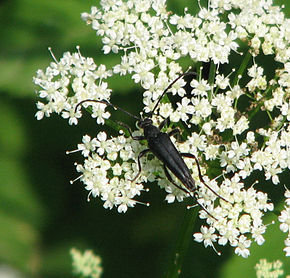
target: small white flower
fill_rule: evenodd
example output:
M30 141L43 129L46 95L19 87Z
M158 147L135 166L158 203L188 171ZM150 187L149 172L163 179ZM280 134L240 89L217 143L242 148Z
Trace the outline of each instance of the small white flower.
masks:
M206 135L211 135L212 124L209 122L207 122L203 124L202 128Z
M89 153L94 151L96 149L97 143L97 139L95 138L92 140L91 141L91 137L87 135L84 135L82 141L83 142L82 144L78 144L78 150L82 151L82 155L85 157L88 157Z
M249 127L249 123L248 119L244 116L242 116L236 123L233 128L233 134L235 135L240 134Z
M279 222L281 222L280 226L280 230L287 234L287 231L290 235L290 207L288 203L289 203L289 190L286 190L284 195L285 195L287 202L286 200L286 205L284 210L282 210L280 216L278 218Z
M290 255L290 237L288 236L284 242L286 247L282 250L286 252L286 256L289 257Z
M224 75L216 75L216 85L220 87L222 89L226 89L229 85L229 79L228 77L224 77Z
M192 95L196 96L207 97L207 90L208 92L211 88L211 87L206 80L202 79L201 81L198 81L194 79L190 82L190 86L194 89L192 89Z
M117 163L112 167L113 175L116 176L120 176L122 173L122 168L119 163Z
M193 98L191 99L193 106L193 110L192 114L196 115L198 117L202 117L203 119L211 115L212 111L212 107L209 102L208 99L204 98Z
M238 246L235 249L235 253L242 256L242 257L247 258L250 254L249 248L251 244L251 241L247 239L244 235L241 235L238 240L232 245L234 246Z
M255 136L254 132L250 131L247 133L247 142L251 144L255 142Z
M107 136L105 132L101 132L97 135L97 139L95 141L95 145L97 149L97 152L100 156L104 154L105 150L107 147Z
M173 110L172 105L169 103L164 103L166 104L161 104L159 110L160 115L164 118L167 118L172 114Z
M205 154L206 160L213 160L217 158L219 153L219 145L209 145L205 150Z
M216 242L217 238L217 235L213 232L215 232L215 229L213 227L207 228L206 226L202 226L201 229L201 233L196 233L193 235L195 240L195 241L199 242L203 242L205 247L212 246L213 246L213 243Z
M177 103L177 113L179 113L179 116L182 121L186 122L188 120L189 116L186 114L192 114L194 109L194 107L188 103L190 103L190 100L186 98L183 98L181 103Z
M253 239L254 238L258 245L262 245L265 241L265 238L261 235L265 233L266 229L267 228L263 225L257 225L253 227L251 231L252 235Z

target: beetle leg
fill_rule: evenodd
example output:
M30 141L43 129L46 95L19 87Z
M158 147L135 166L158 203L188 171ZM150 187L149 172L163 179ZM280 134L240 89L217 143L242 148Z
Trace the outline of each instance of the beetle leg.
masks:
M177 140L180 141L180 129L178 128L176 128L172 130L168 133L169 137L174 136L176 133L178 136ZM169 118L167 118L163 121L162 121L158 128L159 128L160 131L166 124L167 126L169 122Z
M193 191L191 191L191 192L180 186L174 182L172 178L165 165L163 165L164 171L167 178L173 185L186 193L191 195L192 192L195 192Z
M202 209L203 210L211 217L217 221L218 221L217 218L212 215L198 200L198 196L199 197L197 193L195 191L194 196L195 198L197 203Z
M193 154L187 153L181 153L180 152L181 156L189 158L191 158L195 159L198 169L199 175L199 177L202 182L202 183L206 184L205 183L202 176L200 166L197 158ZM206 186L208 187L207 184Z
M138 161L137 159L138 163L138 169L139 169L137 174L134 179L131 180L132 182L136 180L139 176L140 175L142 170L141 166L141 162L140 160L146 153L150 151L150 149L146 149L142 151L141 151L138 156Z
M191 191L188 191L175 183L172 178L165 165L163 165L165 174L168 180L176 187L188 194L189 194L196 199L197 204L210 216L216 220L217 220L214 216L210 214L208 210L198 201L198 197L199 197L196 191L195 190Z
M169 137L174 136L176 134L178 135L177 140L180 141L180 129L178 128L176 128L172 130L168 133ZM162 121L158 128L159 128L160 131L166 124L167 126L169 122L169 118L166 118L166 119Z
M180 129L178 128L174 128L176 129L171 130L168 134L170 137L176 135L177 135L176 138L178 142L181 142Z
M193 154L187 153L179 153L184 157L191 158L195 159L198 169L199 177L200 181L211 191L217 196L226 202L229 202L221 196L212 189L211 187L207 185L203 179L201 172L200 166L197 158Z
M164 126L168 124L169 120L169 118L167 118L163 120L160 124L158 128L159 128L160 131Z

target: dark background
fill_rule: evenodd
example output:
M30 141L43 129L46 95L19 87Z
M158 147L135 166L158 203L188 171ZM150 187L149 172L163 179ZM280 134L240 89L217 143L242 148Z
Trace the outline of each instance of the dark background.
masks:
M103 277L162 277L169 267L178 235L187 212L185 203L168 204L164 201L165 193L159 190L154 184L150 185L150 192L142 194L141 199L150 203L151 207L137 206L124 214L104 209L99 198L86 202L87 192L79 181L71 185L68 181L78 176L73 163L83 161L79 154L66 155L65 150L74 150L84 134L94 135L98 132L98 128L93 120L88 117L77 126L69 126L65 120L55 115L38 122L34 116L36 112L35 104L37 100L32 78L38 68L45 69L52 60L47 48L51 46L56 57L60 58L65 51L75 52L75 45L80 45L82 55L92 57L98 64L105 63L108 67L118 62L118 57L102 54L100 40L96 38L95 32L80 19L80 12L88 12L95 1L66 0L10 0L0 2L0 124L1 128L0 143L0 277L10 277L2 271L6 266L16 271L23 277L42 277L46 278L71 277L71 260L69 254L70 248L91 249L102 257L104 272ZM217 248L224 254L220 257L210 248L205 249L202 244L190 240L181 277L232 277L233 271L236 277L254 277L254 266L260 258L266 258L270 261L278 259L286 261L282 251L285 235L279 231L276 224L268 227L266 238L267 242L261 247L252 244L250 259L243 259L233 254L233 248ZM136 114L142 109L142 90L128 77L113 77L109 84L114 93L112 102ZM171 10L183 15L183 9L189 2L185 0L169 0L168 5ZM282 191L280 185L272 190L277 202ZM267 219L267 224L276 217L272 214ZM190 10L194 11L197 7L193 1ZM289 5L283 1L278 1L288 6L285 14L289 13ZM200 224L198 222L193 232L198 232ZM124 116L124 122L133 123Z

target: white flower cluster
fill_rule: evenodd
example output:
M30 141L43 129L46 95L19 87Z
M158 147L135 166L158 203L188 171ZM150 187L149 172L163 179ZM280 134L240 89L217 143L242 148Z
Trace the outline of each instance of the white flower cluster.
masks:
M210 228L203 226L201 228L201 233L195 233L194 236L195 240L199 242L204 242L205 247L209 246L214 247L213 243L216 242L221 245L225 245L228 243L235 248L235 253L247 258L250 253L248 248L250 247L252 241L247 237L251 234L252 239L259 245L263 244L265 240L263 236L266 230L266 226L262 222L262 217L265 212L273 210L273 204L268 203L268 197L265 193L256 191L253 187L246 189L237 173L233 178L224 180L220 186L220 190L219 193L229 202L221 201L219 206L217 206L209 212L219 221L214 221L213 219L207 218L207 223L210 224Z
M95 278L99 278L102 276L103 270L102 266L101 265L102 261L100 256L96 255L90 250L85 250L82 254L78 249L74 248L73 247L70 251L70 252L72 259L72 263L73 273L81 277Z
M273 262L269 262L265 259L261 259L256 265L255 267L256 271L256 277L259 278L267 278L265 277L277 278L283 275L284 273L283 268L283 264L282 262L278 260Z
M127 138L122 135L111 139L108 139L105 132L100 132L96 138L92 139L87 135L83 137L83 143L78 145L78 150L82 152L83 156L85 157L85 161L83 165L79 164L76 167L77 171L81 173L80 180L86 185L85 189L89 191L89 196L100 197L104 202L104 208L112 209L114 206L118 207L118 212L126 212L129 207L134 207L136 203L142 203L133 199L134 197L141 194L141 191L145 189L141 183L147 180L145 179L138 180L138 183L132 181L138 172L136 164L137 156L140 151L140 144L136 144L131 138Z
M286 239L285 240L285 248L283 249L286 253L286 256L290 256L290 192L287 188L284 195L286 199L285 204L286 202L285 209L281 211L281 214L278 219L279 219L280 223L281 221L280 228L282 232L286 233L288 232L288 235Z
M198 15L191 15L186 8L182 16L169 13L166 9L166 0L101 0L101 8L92 7L91 12L82 14L82 18L102 37L104 54L121 52L121 62L108 71L104 65L97 66L91 58L85 58L78 52L74 54L66 53L60 60L53 63L44 72L39 70L33 81L42 88L37 94L48 103L39 102L36 117L40 119L55 112L69 119L69 124L76 124L81 116L80 109L76 109L77 104L87 99L109 101L111 92L104 80L115 74L131 75L133 80L144 88L143 100L145 113L150 113L167 86L188 68L182 68L180 59L185 57L192 62L211 62L218 65L231 62L231 54L238 51L240 40L249 43L248 53L234 77L235 69L227 76L216 71L211 75L215 77L207 81L202 78L202 68L198 69L197 77L190 82L191 90L184 90L185 80L180 78L169 91L181 99L175 104L161 102L152 118L154 124L158 124L165 118L169 118L171 122L169 129L174 128L181 122L185 130L183 143L173 141L180 152L193 154L201 160L201 169L206 186L200 181L195 159L184 158L196 183L197 201L205 210L200 210L200 218L206 219L207 226L203 226L200 233L194 233L194 239L214 248L214 242L221 245L230 244L238 255L248 257L251 243L263 244L266 227L262 220L265 213L274 209L267 194L245 186L245 179L255 171L262 171L273 184L279 184L279 174L290 169L290 129L289 125L290 111L289 101L290 83L290 24L278 7L272 7L272 1L211 0L207 8L200 8ZM140 202L135 199L144 189L143 183L155 181L167 192L167 202L181 201L190 196L169 182L158 159L147 157L145 164L141 159L142 171L138 179L134 179L138 172L137 155L146 148L143 143L124 136L109 138L103 131L94 138L83 136L83 143L77 146L86 160L75 167L90 196L102 198L105 208L117 207L120 213ZM82 106L87 107L98 124L103 124L109 117L106 103L84 102ZM279 66L270 80L254 57L271 54ZM221 175L213 180L208 177L206 171L211 163L218 165ZM260 129L250 127L258 113L268 114L268 122L255 125ZM247 99L250 104L244 111L239 111L239 102ZM254 63L247 68L247 75L243 70L247 65L249 52ZM140 131L135 131L135 136L141 135ZM172 175L175 182L183 185Z
M69 118L69 124L77 124L81 115L80 111L75 111L76 105L83 100L88 99L97 99L108 100L112 91L108 89L107 83L102 81L111 75L111 71L106 70L105 65L96 66L92 58L85 58L79 52L71 54L67 51L59 61L52 62L45 72L38 70L36 75L33 79L34 83L42 88L38 92L39 97L46 100L46 104L42 102L37 103L38 112L35 114L38 120L42 119L44 116L49 117L52 112L60 114L64 118ZM103 124L105 119L109 118L110 114L104 111L107 105L99 103L94 105L92 116L97 118L97 124Z

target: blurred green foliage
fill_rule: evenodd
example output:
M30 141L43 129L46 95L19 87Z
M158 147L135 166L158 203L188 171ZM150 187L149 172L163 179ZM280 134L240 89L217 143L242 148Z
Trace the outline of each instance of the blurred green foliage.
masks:
M41 277L46 278L71 277L71 265L69 251L72 246L92 249L103 258L104 277L161 277L167 270L184 216L185 204L167 205L164 201L164 195L154 186L150 186L150 192L142 197L151 203L150 209L140 206L130 210L123 216L114 211L104 210L100 201L93 199L90 203L86 202L87 193L79 183L69 185L69 180L77 176L73 163L80 158L78 154L65 155L65 151L74 149L84 134L96 135L97 129L95 123L88 119L82 121L79 127L69 127L66 121L55 116L38 122L34 117L36 100L32 78L38 68L44 69L53 60L46 48L51 46L56 57L61 57L64 51L75 51L75 46L80 44L82 55L92 57L99 63L104 63L110 66L118 60L118 56L102 55L100 39L96 38L95 33L80 18L80 12L89 11L95 1L67 0L7 0L0 3L0 31L1 37L0 60L0 124L1 128L0 143L0 265L7 265L20 271L24 277ZM234 271L236 277L244 277L245 269L249 270L247 277L253 277L253 268L260 258L269 254L269 260L284 259L281 249L283 243L282 233L271 225L266 246L251 249L252 255L246 260L232 256L232 249L222 249L223 256L219 257L210 249L205 249L201 244L191 241L181 277L230 277ZM111 88L118 93L114 98L118 104L133 113L140 111L142 106L142 98L141 91L130 78L116 77L110 81ZM170 0L168 4L170 8L181 14L188 1ZM289 5L288 6L286 12L289 16ZM193 5L190 9L198 7ZM277 253L272 252L277 249Z

